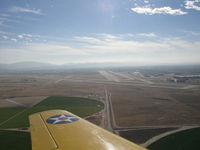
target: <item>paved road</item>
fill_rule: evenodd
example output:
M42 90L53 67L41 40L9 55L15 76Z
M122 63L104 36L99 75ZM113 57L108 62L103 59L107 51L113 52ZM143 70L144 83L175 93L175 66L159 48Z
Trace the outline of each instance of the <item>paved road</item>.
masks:
M194 127L192 126L196 127L194 126L199 126L199 124L194 124L190 125L186 124L187 125L163 125L155 126L157 125L153 126L136 126L124 127L116 126L115 130L121 131L134 130L141 130L150 129L154 129L169 128L176 128L189 127L187 126Z
M105 100L106 104L106 116L107 114L106 119L107 117L106 126L107 130L111 131L109 132L114 132L113 128L112 127L112 121L111 120L112 116L110 108L109 96L107 90L105 90L105 98L106 102Z
M112 102L111 97L111 93L109 93L109 97L108 97L110 109L111 119L111 124L113 129L115 130L115 129L117 125L116 126L115 116L113 110Z

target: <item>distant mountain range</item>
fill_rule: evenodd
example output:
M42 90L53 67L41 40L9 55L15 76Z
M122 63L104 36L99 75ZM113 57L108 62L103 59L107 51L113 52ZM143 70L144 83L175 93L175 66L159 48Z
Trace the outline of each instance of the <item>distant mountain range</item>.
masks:
M46 68L46 69L51 68L56 66L57 65L52 65L47 63L33 62L18 62L20 63L6 64L0 64L0 69L3 70L38 70Z
M114 63L73 63L60 65L56 65L47 63L35 62L17 62L19 63L7 64L0 64L0 71L5 70L11 70L15 71L20 70L50 70L65 69L69 69L86 68L99 68L110 67L119 66L123 66L122 64Z
M172 68L176 69L176 68L185 70L185 68L190 68L190 69L199 71L200 65L180 65L168 66L168 68L166 64L166 66L149 66L151 65L140 66L134 63L135 64L131 63L74 63L59 65L51 64L47 63L35 62L17 62L19 63L7 64L0 64L0 73L18 72L35 71L43 72L52 71L56 72L59 71L63 71L76 69L92 69L94 68L99 69L110 68L117 67L115 68L122 67L133 67L140 68L142 67L148 69L154 67L154 71L155 69L162 70L171 70Z

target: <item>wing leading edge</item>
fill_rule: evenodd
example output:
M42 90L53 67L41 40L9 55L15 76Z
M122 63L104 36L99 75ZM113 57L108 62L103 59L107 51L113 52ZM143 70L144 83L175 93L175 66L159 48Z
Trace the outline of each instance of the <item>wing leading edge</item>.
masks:
M46 111L34 114L29 116L30 126L32 145L32 150L147 150L140 146L120 137L105 130L69 112L62 110L49 110L51 111Z

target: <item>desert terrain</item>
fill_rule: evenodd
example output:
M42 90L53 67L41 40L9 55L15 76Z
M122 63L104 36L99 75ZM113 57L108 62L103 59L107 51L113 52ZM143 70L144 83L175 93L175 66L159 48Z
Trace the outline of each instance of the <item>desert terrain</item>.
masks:
M184 68L160 68L111 68L101 69L85 69L69 71L45 71L6 73L0 73L0 107L12 107L18 105L32 106L39 102L48 96L68 96L85 97L102 101L105 105L105 109L99 113L89 117L87 119L107 129L112 132L120 135L128 139L136 142L142 144L146 142L153 137L166 132L184 127L196 127L200 125L200 70Z

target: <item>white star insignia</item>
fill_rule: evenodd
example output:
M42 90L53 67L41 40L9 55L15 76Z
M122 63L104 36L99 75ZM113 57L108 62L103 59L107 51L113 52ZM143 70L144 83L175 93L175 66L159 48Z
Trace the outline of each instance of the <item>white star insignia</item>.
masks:
M48 118L51 120L56 120L52 123L54 124L65 121L66 122L74 122L70 119L72 119L76 117L66 117L65 115L61 115L61 116L54 118Z

